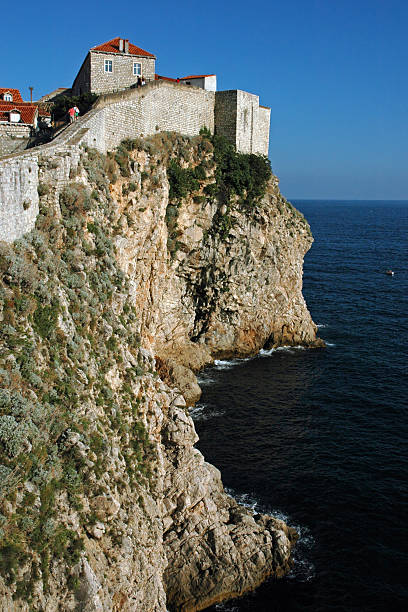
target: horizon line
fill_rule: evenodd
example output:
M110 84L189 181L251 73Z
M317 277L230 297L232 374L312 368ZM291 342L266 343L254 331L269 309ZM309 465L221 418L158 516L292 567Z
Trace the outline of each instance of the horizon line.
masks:
M352 202L408 202L408 198L393 199L379 198L339 198L329 197L325 198L321 197L316 198L308 197L307 198L303 197L290 197L286 198L290 201L292 200L313 201L329 201Z

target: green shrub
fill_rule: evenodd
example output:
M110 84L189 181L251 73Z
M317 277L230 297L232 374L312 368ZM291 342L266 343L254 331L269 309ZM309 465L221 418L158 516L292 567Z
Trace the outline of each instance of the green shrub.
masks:
M197 165L194 170L194 176L197 180L201 181L205 180L207 175L206 170L202 163L198 165Z
M170 161L167 170L167 175L170 187L169 194L169 200L173 202L181 200L191 193L199 188L199 183L195 175L194 169L189 168L183 169L174 159Z
M199 133L200 135L209 140L211 140L212 136L211 131L205 126L204 126L200 129Z
M115 160L119 167L121 175L125 177L130 177L129 158L129 151L126 146L125 147L123 142L117 149L115 155Z
M6 579L7 584L10 584L13 580L16 572L25 558L24 549L19 543L10 542L4 541L0 548L0 573L7 578Z
M37 191L39 196L41 197L49 193L50 189L50 186L47 184L41 182L38 184Z
M268 181L272 175L269 159L265 156L250 154L245 154L237 152L234 146L221 136L214 136L212 140L214 147L214 158L217 165L216 170L216 178L219 196L221 200L225 202L229 201L232 195L240 196L240 201L243 206L249 208L256 204L265 194Z
M45 339L49 338L50 333L54 330L57 320L59 312L59 308L58 304L55 300L53 303L49 305L41 306L41 304L38 304L33 316L34 326L36 330L44 340Z

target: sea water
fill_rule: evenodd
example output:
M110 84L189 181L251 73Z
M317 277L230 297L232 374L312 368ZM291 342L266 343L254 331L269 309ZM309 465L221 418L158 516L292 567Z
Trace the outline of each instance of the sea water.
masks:
M221 470L225 486L230 494L256 512L273 513L297 528L300 538L294 554L294 569L284 580L267 582L252 594L208 610L243 611L391 611L408 610L406 528L408 515L407 402L408 288L408 202L295 201L310 223L315 241L304 262L304 296L328 348L321 350L291 348L263 351L254 359L219 361L201 374L202 402L191 411L200 439L198 446L207 459ZM384 274L392 268L394 276Z

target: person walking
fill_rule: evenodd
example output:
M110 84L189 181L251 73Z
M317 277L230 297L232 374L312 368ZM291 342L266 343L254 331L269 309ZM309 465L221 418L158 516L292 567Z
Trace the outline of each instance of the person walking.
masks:
M138 76L137 81L137 88L140 88L142 84L142 81L140 76Z
M78 107L76 106L74 106L75 115L75 119L76 121L79 116L80 112Z
M143 87L146 83L145 78L146 77L142 76L141 83L141 84Z
M74 107L72 107L68 110L69 118L70 123L73 123L75 119L75 111Z

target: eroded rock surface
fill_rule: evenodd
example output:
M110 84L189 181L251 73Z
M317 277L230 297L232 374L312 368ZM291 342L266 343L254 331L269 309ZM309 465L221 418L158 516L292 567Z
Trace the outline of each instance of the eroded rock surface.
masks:
M251 513L225 494L218 469L208 464L194 445L198 439L187 408L201 395L194 374L217 357L252 355L264 346L292 345L321 346L301 293L303 256L313 241L307 223L279 193L277 179L272 176L263 199L247 210L236 200L226 204L204 190L215 181L211 145L204 139L160 135L119 155L104 158L95 152L86 151L68 186L57 181L58 161L40 163L41 182L48 186L41 199L36 229L22 240L1 252L3 330L0 374L5 391L1 399L2 496L0 518L2 531L0 592L1 610L64 610L144 612L193 611L254 588L269 575L282 576L291 567L290 552L297 535L280 520ZM179 152L186 168L206 161L206 170L197 188L178 201L170 201L166 163Z

